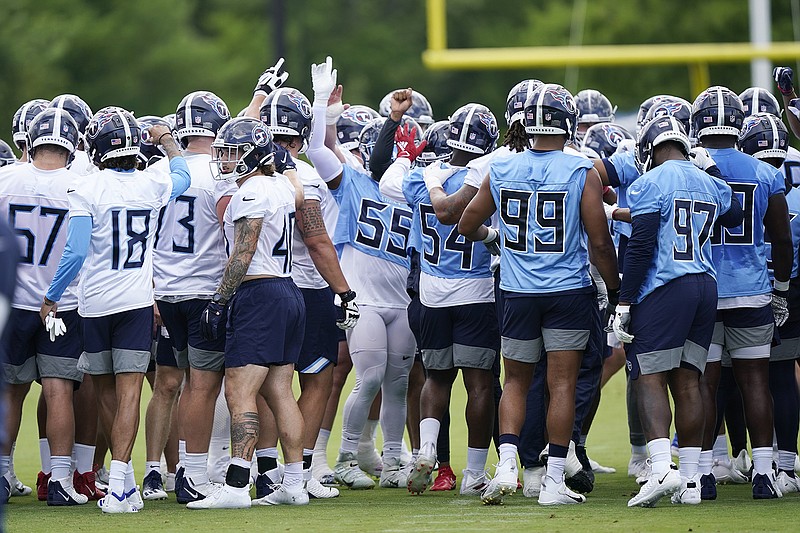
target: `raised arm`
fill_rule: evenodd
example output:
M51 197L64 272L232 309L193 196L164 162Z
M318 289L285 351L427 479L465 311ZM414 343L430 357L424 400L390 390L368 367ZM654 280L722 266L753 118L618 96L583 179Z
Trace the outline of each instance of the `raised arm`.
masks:
M334 152L325 146L326 124L325 119L329 97L336 86L336 70L332 68L332 59L328 56L325 63L317 65L312 65L312 81L314 93L314 100L312 108L312 130L308 148L306 153L320 176L327 184L330 189L338 189L342 176L342 163Z
M260 108L267 96L272 92L282 86L289 77L289 73L283 70L284 58L280 57L274 66L268 68L260 75L253 92L253 96L250 102L244 111L244 116L260 119Z

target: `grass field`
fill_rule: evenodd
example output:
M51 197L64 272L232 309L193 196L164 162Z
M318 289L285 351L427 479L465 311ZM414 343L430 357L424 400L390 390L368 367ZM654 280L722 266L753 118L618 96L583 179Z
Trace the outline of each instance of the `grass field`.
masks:
M539 531L786 531L794 529L800 495L794 494L782 499L757 503L752 500L749 486L719 486L719 500L697 506L674 506L664 499L656 509L626 508L627 499L637 490L635 483L625 475L629 456L624 398L624 375L618 373L606 387L598 416L588 442L589 454L603 464L617 468L617 475L598 475L594 490L583 505L564 508L545 508L517 493L502 507L484 507L477 499L460 497L457 493L427 493L414 498L404 490L380 489L359 492L345 490L336 500L314 501L307 507L254 508L247 510L213 511L188 511L172 499L162 502L147 502L144 510L136 515L105 516L93 505L65 509L49 508L34 497L14 498L6 508L6 530L14 532L51 531L93 531L110 530L115 532L164 531L346 531L490 531L494 530ZM33 486L39 464L35 419L35 405L39 389L35 385L26 403L24 418L16 453L16 469L20 479ZM459 380L454 393L452 438L454 470L459 474L465 463L466 428L462 416L466 395ZM133 456L138 480L142 479L144 467L144 432L141 426ZM332 437L328 456L333 460L338 440ZM333 435L340 434L340 422L338 418ZM497 461L493 451L489 463Z

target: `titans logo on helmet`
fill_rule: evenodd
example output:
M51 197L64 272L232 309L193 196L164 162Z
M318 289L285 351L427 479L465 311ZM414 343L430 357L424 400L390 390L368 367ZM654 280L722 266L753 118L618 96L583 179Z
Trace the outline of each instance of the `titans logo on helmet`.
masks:
M253 140L257 146L264 146L268 144L269 138L269 134L265 126L261 124L257 124L252 131Z
M563 89L557 87L547 88L547 93L553 97L557 101L561 103L566 110L570 113L577 113L577 108L573 98L568 95Z
M91 136L96 134L99 131L106 125L112 121L117 115L113 113L108 112L104 113L98 113L99 116L95 116L95 119L89 124L89 128L87 132L87 135Z
M371 114L363 110L359 110L348 114L349 118L354 122L358 124L363 126L369 123L369 121L373 118ZM347 113L347 111L344 112Z
M674 115L680 111L681 107L681 102L667 102L665 103L661 103L654 107L652 112L654 117L666 116L669 115L669 116Z
M620 130L614 126L609 124L602 124L601 128L604 133L607 140L612 146L618 146L620 142L626 138L624 134Z
M490 136L494 137L498 135L498 126L495 119L493 115L486 113L478 112L476 115L480 121L486 128Z
M300 95L294 93L290 91L286 95L290 102L292 102L301 114L306 118L311 118L312 114L311 112L311 108L307 100Z
M200 96L221 118L226 119L230 119L230 113L227 107L222 100L210 94L204 94Z

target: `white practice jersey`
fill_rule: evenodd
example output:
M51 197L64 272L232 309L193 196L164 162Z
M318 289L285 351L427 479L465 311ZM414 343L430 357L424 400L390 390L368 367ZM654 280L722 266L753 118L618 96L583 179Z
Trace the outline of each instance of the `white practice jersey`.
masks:
M263 224L255 252L246 275L264 275L278 277L292 277L292 250L295 215L295 190L289 179L279 173L272 176L255 175L246 180L232 197L224 217L225 234L232 254L235 246L234 231L234 223L243 218L254 219L263 218Z
M156 298L176 296L209 297L213 295L219 284L227 262L227 256L223 230L217 215L216 206L222 197L233 195L237 189L235 183L213 179L209 164L212 156L206 154L186 153L184 157L191 176L191 185L187 191L165 206L159 216L157 233L154 248L154 281ZM164 158L146 171L159 172L169 176L169 160Z
M349 244L345 244L342 249L340 262L342 270L347 278L349 286L358 296L358 305L372 306L387 309L396 308L405 309L410 302L406 287L409 270L400 265L360 251Z
M80 176L85 176L93 173L99 170L92 162L86 152L81 150L76 150L73 154L73 159L68 168Z
M69 194L70 216L92 216L92 235L89 252L83 266L79 296L79 313L85 317L99 317L153 305L153 248L159 211L169 200L173 188L169 175L154 172L130 171L126 172L105 169L79 179Z
M338 208L326 185L311 165L299 159L295 159L299 179L303 186L305 200L315 200L319 202L324 224L329 235L333 233L338 215ZM325 289L328 285L319 273L314 264L300 232L296 230L293 237L292 270L292 278L298 287L309 289Z
M0 173L0 211L6 216L10 227L14 230L21 245L19 266L17 272L18 280L12 304L14 308L31 311L39 311L43 298L55 274L67 240L67 219L69 211L68 190L80 177L66 168L55 170L39 170L31 163L4 167ZM78 306L77 277L65 291L57 307L61 310L75 310Z

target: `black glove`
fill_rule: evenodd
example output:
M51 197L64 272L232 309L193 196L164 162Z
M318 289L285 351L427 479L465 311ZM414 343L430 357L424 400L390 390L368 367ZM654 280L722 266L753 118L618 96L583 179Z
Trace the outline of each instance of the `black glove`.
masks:
M781 93L784 95L789 95L794 91L793 84L793 70L789 67L775 67L773 71L773 76Z
M279 58L275 65L265 70L260 76L254 89L254 95L262 95L266 97L272 92L282 86L288 78L289 74L283 70L284 58Z
M201 315L201 320L200 329L202 338L207 341L212 341L218 338L221 326L227 320L227 305L211 301Z
M616 313L616 308L619 302L619 288L615 289L607 289L607 296L608 302L605 310L604 327L606 332L612 332L612 323Z
M277 172L282 173L288 170L296 170L296 164L287 149L276 143L274 145L274 159L273 161Z

